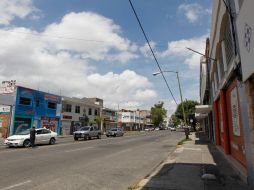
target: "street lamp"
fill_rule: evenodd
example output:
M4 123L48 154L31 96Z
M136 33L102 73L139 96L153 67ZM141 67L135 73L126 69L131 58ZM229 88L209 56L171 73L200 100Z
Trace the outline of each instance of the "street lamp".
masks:
M182 107L182 109L184 120L185 125L186 123L186 118L184 108L182 94L180 82L179 78L178 71L174 71L167 70L160 72L156 72L152 74L155 76L162 73L162 72L166 72L175 73L177 76L178 83L180 95Z

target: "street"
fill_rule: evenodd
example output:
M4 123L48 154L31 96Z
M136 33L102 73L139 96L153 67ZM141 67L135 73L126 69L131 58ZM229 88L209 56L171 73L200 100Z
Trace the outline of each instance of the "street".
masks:
M136 183L141 179L148 174L176 148L177 142L184 138L184 133L180 132L162 131L154 131L127 135L123 137L96 139L88 141L80 141L76 142L71 138L59 139L57 144L50 146L49 145L39 146L33 149L18 148L4 149L0 151L0 190L15 189L21 190L34 189L38 190L47 189L81 189L107 189L126 190L130 186Z

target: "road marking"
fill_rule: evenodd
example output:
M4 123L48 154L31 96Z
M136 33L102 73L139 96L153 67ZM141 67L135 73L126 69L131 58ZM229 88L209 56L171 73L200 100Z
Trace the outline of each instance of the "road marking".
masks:
M85 147L83 148L79 148L70 150L66 150L63 152L68 152L66 153L77 151L90 149L95 147Z
M24 185L28 183L31 183L31 180L26 181L21 183L16 184L3 188L0 189L1 190L6 190L18 187Z

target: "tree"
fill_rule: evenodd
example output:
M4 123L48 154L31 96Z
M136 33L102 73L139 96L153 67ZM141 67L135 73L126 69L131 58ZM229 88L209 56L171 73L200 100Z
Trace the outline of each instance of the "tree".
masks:
M171 118L173 122L173 125L176 126L180 124L181 122L179 118L175 116L177 115L173 114L172 114Z
M172 118L174 122L174 119L175 119L176 123L181 120L183 121L184 120L182 108L182 104L183 104L186 118L187 125L191 125L194 129L194 131L196 126L195 111L195 106L200 104L196 101L192 100L187 100L182 103L178 104L177 108L174 114L173 114L175 118L173 118Z
M165 117L166 117L166 113L167 113L166 109L163 108L164 103L163 102L159 102L159 103L154 105L151 109L151 116L152 122L155 126L159 126L162 125L163 122Z

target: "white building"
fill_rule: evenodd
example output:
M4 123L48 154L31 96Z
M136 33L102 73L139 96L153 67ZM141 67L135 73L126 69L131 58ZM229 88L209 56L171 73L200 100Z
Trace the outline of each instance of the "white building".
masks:
M122 109L119 113L118 119L119 127L123 127L125 131L126 130L131 130L129 131L136 130L142 130L144 127L144 118L141 113L141 110L126 110Z
M63 97L62 100L62 114L61 119L62 125L62 134L65 135L72 134L73 131L80 126L95 124L95 121L96 117L101 115L101 111L103 107L103 100L96 98L85 98L79 99L81 98L75 98Z

